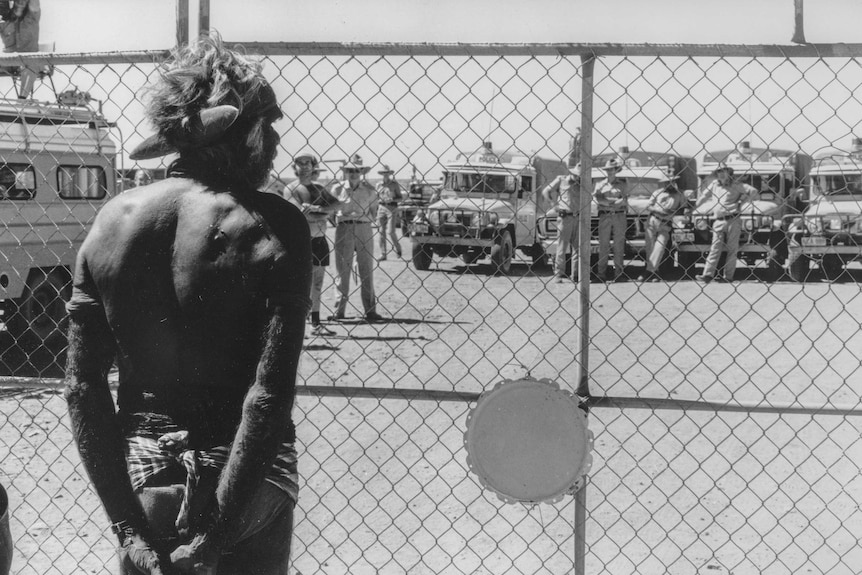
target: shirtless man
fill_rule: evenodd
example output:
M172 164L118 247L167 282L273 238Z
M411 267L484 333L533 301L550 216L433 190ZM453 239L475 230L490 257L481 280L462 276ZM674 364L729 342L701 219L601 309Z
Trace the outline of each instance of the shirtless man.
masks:
M271 124L283 116L273 91L261 74L261 64L226 49L217 37L204 39L172 55L153 89L147 113L157 132L131 154L135 161L178 152L165 180L128 191L103 207L78 255L70 311L69 345L65 393L78 453L119 539L120 573L232 573L287 574L297 490L295 431L291 414L310 292L311 256L309 228L300 210L279 196L256 191L271 169L279 138ZM116 408L112 400L107 375L114 360L120 369Z

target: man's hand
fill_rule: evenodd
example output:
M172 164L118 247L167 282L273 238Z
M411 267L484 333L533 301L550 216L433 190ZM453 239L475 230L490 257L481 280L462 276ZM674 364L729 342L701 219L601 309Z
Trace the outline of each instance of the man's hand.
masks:
M169 558L162 557L138 534L128 534L121 545L120 552L121 561L126 572L133 574L152 575L170 575L176 572L171 567Z
M211 544L205 535L197 535L189 544L179 546L171 553L170 560L179 572L197 575L216 575L220 554L219 550Z

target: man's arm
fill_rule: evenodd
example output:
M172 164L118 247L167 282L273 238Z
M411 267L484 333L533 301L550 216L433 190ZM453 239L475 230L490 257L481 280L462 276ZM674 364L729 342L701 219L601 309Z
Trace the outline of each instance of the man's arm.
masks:
M115 349L113 337L102 306L88 272L85 257L87 246L86 242L76 264L75 285L69 307L68 351L64 394L67 402L73 435L84 467L127 554L126 560L144 573L160 574L169 563L165 557L161 559L152 549L150 528L139 501L133 490L126 466L122 431L118 423L107 377L113 362Z
M552 192L559 189L560 181L560 176L557 176L553 181L543 188L541 193L543 198L546 203L551 204L553 201L551 197Z
M710 198L712 197L713 191L713 187L716 182L713 181L705 188L703 192L697 200L695 204L695 208L698 207L704 203Z

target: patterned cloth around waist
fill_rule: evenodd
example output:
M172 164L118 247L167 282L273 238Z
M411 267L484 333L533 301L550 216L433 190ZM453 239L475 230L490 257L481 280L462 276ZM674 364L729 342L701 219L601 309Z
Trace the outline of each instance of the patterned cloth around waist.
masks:
M158 439L166 433L176 432L180 429L171 422L165 421L156 426L148 425L146 429L139 429L126 436L126 455L128 471L134 490L147 487L148 481L158 473L172 467L176 469L184 469L189 478L198 478L202 466L220 472L226 464L230 453L230 445L219 446L204 450L187 449L176 452L160 449ZM266 474L265 480L286 493L296 503L298 499L298 484L297 453L293 443L283 443L280 447L275 461Z

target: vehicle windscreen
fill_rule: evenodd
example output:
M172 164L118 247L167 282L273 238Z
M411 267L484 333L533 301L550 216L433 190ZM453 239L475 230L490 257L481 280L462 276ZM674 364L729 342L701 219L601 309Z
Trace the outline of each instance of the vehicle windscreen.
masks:
M770 174L766 175L758 174L744 174L735 179L740 182L747 184L760 191L761 195L767 193L781 194L783 190L791 188L789 183L782 187L782 174Z
M496 174L471 173L460 172L456 173L447 173L445 187L454 190L462 194L473 194L494 195L509 194L514 191L514 177Z
M649 199L655 190L659 188L660 184L656 180L639 178L627 178L628 190L628 194L630 198L640 198Z
M838 175L822 175L814 177L813 179L817 193L828 195L850 195L862 197L862 174L857 174L846 173Z

